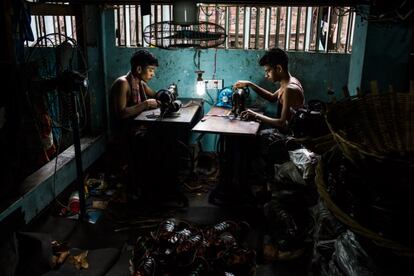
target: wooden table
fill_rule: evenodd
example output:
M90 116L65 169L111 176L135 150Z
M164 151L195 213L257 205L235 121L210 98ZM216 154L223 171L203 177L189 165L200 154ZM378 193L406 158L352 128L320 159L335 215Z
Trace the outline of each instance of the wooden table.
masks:
M201 110L202 104L202 99L194 98L196 99L188 98L183 98L179 100L181 100L183 104L179 111L166 116L167 117L161 118L159 117L160 113L160 108L145 111L138 115L134 120L135 122L147 125L164 125L162 124L174 125L193 126L192 124L196 123L197 113Z
M135 168L139 171L137 177L144 189L143 193L145 197L162 202L168 201L171 196L178 200L186 205L188 201L182 193L178 177L178 172L180 169L180 154L187 151L182 149L188 144L191 129L200 118L202 113L203 103L202 99L195 99L185 98L181 100L183 105L178 112L173 113L162 118L159 117L160 109L147 110L138 115L134 120L137 124L145 125L150 133L150 139L146 139L146 143L138 150L139 157Z
M219 146L220 170L219 180L218 184L209 196L210 203L218 204L239 203L246 203L246 200L252 199L251 193L247 181L249 167L248 164L248 152L247 147L255 146L255 139L260 126L259 122L251 121L243 121L238 118L234 118L230 113L230 110L220 107L214 107L191 129L194 132L220 134Z
M226 135L247 136L256 136L260 125L258 122L252 121L243 121L238 118L233 118L231 114L231 110L226 108L218 107L213 107L194 127L192 131L196 132L220 134Z

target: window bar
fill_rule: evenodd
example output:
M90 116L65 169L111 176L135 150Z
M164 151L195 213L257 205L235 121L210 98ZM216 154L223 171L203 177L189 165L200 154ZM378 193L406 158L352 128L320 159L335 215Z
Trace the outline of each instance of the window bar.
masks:
M229 44L230 24L230 8L231 7L227 6L225 8L225 32L226 36L225 43L225 48L227 49L229 48Z
M123 5L122 14L122 20L121 37L121 42L122 46L126 46L126 15L126 5Z
M280 27L280 7L277 7L276 16L276 24L275 41L275 47L279 47L279 43Z
M134 14L135 20L135 38L136 36L135 46L138 47L140 43L139 36L140 31L139 33L140 28L139 19L138 7L139 7L138 5L134 5L135 7L134 12L136 13Z
M301 7L297 7L297 13L296 30L295 47L295 51L296 51L300 50L298 49L300 33L301 17Z
M76 25L76 21L75 16L71 16L71 25L72 23L71 27L72 29L71 28L72 32L72 38L76 40L77 40Z
M260 19L260 11L261 11L259 7L256 7L256 15L255 38L255 44L254 48L257 49L258 49L259 41L259 35Z
M45 26L44 24L45 29L45 33L46 35L49 34L54 33L53 16L43 16L44 18ZM52 47L54 43L52 38L51 36L47 37L51 40L52 40L52 45L51 45ZM56 35L53 35L55 38L56 40ZM46 45L47 47L47 43L46 41Z
M160 13L159 11L160 16L160 20L157 22L163 22L164 20L164 5L159 5ZM161 26L160 33L161 39L161 43L164 43L164 25L162 24L159 25Z
M304 40L303 51L309 51L310 37L311 32L312 16L312 8L306 7L306 11L305 26L305 36Z
M170 5L170 20L173 20L173 5ZM176 28L173 24L173 31L171 31L171 24L170 26L170 30L169 28L170 34L170 38L172 33L176 31ZM174 39L175 44L176 43L176 39ZM171 43L171 38L170 40L170 45ZM200 7L201 9L201 4Z
M55 42L58 43L60 36L57 30L57 26L56 28L57 23L56 18L58 16L51 16L52 25L53 29L54 37Z
M60 45L61 43L62 38L60 34L61 33L60 31L59 16L55 16L54 19L54 23L55 31L57 34L57 43L58 41Z
M328 12L327 21L328 19L327 26L328 26L326 35L325 40L325 52L328 53L329 51L329 46L330 48L329 42L329 38L331 31L331 21L332 11L331 7L328 7Z
M62 25L62 31L66 37L67 35L68 37L67 31L66 20L64 19L68 16L62 16L62 23L61 21Z
M124 26L123 22L125 17L125 11L124 13L125 6L121 5L119 9L119 34L118 32L119 38L119 45L117 46L123 46L124 27Z
M165 19L168 21L172 20L172 5L170 5L166 7L166 12L164 13L168 14L168 17ZM169 40L168 45L171 45L171 37L172 31L171 29L172 25L170 25L168 26L168 30Z
M38 17L39 29L39 37L40 37L44 36L43 29L44 24L43 23L43 16L36 16ZM38 45L39 46L44 46L44 41L46 40L42 39Z
M236 12L235 29L235 42L234 44L236 49L238 48L238 44L239 28L239 15L240 9L238 5L236 8Z
M140 5L136 5L136 12L137 30L138 33L137 38L137 46L139 47L143 47L144 39L143 24L141 12L141 7Z
M31 29L35 31L33 33L34 39L34 40L32 43L32 46L34 42L35 43L38 37L37 33L37 29L36 18L35 16L31 16Z
M267 49L269 48L269 44L270 28L271 13L271 9L270 7L266 7L265 10L265 18L264 35L264 40L263 49Z
M151 15L154 14L153 19L152 17L153 21L150 23L152 24L158 22L158 5L152 5L152 10ZM154 40L157 45L158 38L159 39L158 29L155 24L154 27L155 33L155 37Z
M352 23L350 29L350 34L348 50L350 53L352 49L352 44L353 40L354 32L353 32L355 24L355 13L353 12L351 13L352 19Z
M250 20L251 18L250 7L245 6L244 21L244 34L243 47L244 49L248 49L249 48L250 38Z
M145 35L144 33L145 27L149 25L150 21L150 19L149 15L142 15L142 9L141 11L141 17L142 27L143 41L142 39L143 44L142 45L143 47L147 47L148 45L149 44L145 41L144 37ZM150 38L151 40L151 37Z
M321 13L322 15L321 9L323 9L322 7L318 7L317 10L318 12L316 26L316 34L315 47L315 51L318 52L319 52L319 40L321 32Z
M40 26L41 28L40 22L40 18L39 16L35 16L36 26L36 38L40 37L41 35Z
M154 23L156 20L156 16L152 16L155 15L155 6L153 5L151 5L151 11L149 17L149 25ZM152 37L152 32L150 32L150 41L151 43L153 39L157 39L157 31L155 28L155 38ZM147 45L150 47L153 45L151 44Z
M346 36L345 49L345 53L348 53L349 49L350 32L352 21L352 13L349 13L348 16L348 20Z
M42 30L42 36L46 35L45 19L45 16L41 16L42 24L41 26ZM47 47L47 40L45 39L43 39L42 45L46 47Z
M291 17L292 9L291 7L287 7L286 13L286 17L285 34L285 50L289 50L290 48L290 42L291 24Z
M135 31L136 26L135 26L130 23L135 22L135 6L133 5L129 5L129 18L130 18L129 22L130 36L130 40L129 42L130 46L135 46L136 42Z
M65 17L67 16L59 16L59 28L60 32L64 34L66 36L67 36L65 28Z
M117 41L118 46L121 46L121 37L120 39L121 34L121 30L120 15L120 6L117 6L116 11L116 18L115 18L117 23L117 27L118 27L116 31L116 35Z
M66 35L70 36L70 37L74 38L72 32L72 20L71 16L66 16L65 19L65 25Z
M205 7L205 12L204 13L205 17L205 21L208 22L209 22L209 7L207 4ZM206 23L206 29L208 25Z
M130 45L131 47L131 26L129 23L130 21L131 23L131 10L130 5L125 5L125 12L126 10L125 17L125 46L129 47ZM128 22L128 25L127 23Z
M215 24L219 25L217 24L221 23L219 21L220 17L219 19L220 14L219 9L217 4L216 3L214 9L215 17ZM216 26L214 31L217 32L217 28ZM208 45L208 42L205 44ZM209 31L211 30L206 30ZM219 47L221 46L216 46Z
M338 22L337 27L336 44L336 51L340 52L339 51L341 48L341 37L342 27L343 17L340 10L338 10ZM342 8L337 8L340 9Z
M220 14L219 9L217 3L215 6L215 24L219 24L219 18Z

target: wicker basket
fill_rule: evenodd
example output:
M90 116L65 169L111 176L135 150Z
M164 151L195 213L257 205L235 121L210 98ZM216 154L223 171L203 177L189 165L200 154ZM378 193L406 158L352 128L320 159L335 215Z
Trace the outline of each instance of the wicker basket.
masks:
M329 129L346 157L353 161L359 160L366 157L373 157L379 159L388 159L403 160L412 159L414 155L414 93L387 93L385 94L371 94L360 97L348 97L334 104L327 113L326 119Z
M327 207L336 218L346 226L354 232L370 240L375 244L379 246L390 250L398 255L410 257L414 257L414 249L399 242L391 239L373 231L363 225L363 223L357 221L352 217L341 209L334 201L327 190L327 188L324 177L324 173L323 162L319 162L316 170L315 183L317 187L318 192L321 198L324 202Z

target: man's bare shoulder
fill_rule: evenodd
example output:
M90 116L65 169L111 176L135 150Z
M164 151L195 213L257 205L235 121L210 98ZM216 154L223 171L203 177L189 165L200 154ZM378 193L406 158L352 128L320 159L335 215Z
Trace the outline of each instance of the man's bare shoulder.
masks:
M128 86L128 81L126 77L127 76L121 76L119 77L114 81L112 85L112 89L118 89L123 88Z
M117 78L114 82L115 83L127 83L128 81L126 77L126 75L122 76L121 76Z
M292 91L296 91L303 92L303 88L301 84L297 79L292 77L291 81L289 83L286 87L286 90Z

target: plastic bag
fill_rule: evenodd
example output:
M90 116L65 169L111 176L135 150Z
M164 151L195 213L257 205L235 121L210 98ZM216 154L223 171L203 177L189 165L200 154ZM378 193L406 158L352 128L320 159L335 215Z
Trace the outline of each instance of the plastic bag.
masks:
M302 175L303 179L307 179L313 177L315 174L315 167L319 160L320 160L320 156L312 152L305 148L301 148L291 151L289 151L289 155L290 159L298 168L302 173Z

